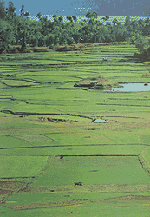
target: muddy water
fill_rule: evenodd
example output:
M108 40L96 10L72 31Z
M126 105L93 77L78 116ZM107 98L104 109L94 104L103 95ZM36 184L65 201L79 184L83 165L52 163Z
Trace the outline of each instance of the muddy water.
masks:
M147 83L147 86L143 85L146 83L120 83L118 84L124 87L122 88L117 88L107 89L104 91L150 91L150 83Z

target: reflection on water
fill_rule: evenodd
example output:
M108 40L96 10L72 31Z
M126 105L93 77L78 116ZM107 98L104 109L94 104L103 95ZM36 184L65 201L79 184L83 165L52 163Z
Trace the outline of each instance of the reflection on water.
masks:
M93 122L96 123L107 122L105 120L101 119L97 119Z
M147 85L143 85L146 83L120 83L118 84L124 87L122 88L117 88L107 89L104 91L150 91L150 85L148 82Z

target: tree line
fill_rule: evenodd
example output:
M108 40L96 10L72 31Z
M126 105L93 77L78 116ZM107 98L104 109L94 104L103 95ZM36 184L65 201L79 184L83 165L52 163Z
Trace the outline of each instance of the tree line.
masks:
M17 16L15 12L16 10L13 3L10 1L7 8L4 7L5 3L3 0L0 4L0 51L1 53L5 50L10 48L10 45L16 45L21 44L21 49L26 49L28 44L32 44L34 48L35 47L47 47L52 48L56 45L70 45L74 43L99 43L122 42L126 42L134 44L140 52L140 54L144 54L146 56L143 58L148 58L150 49L149 44L149 40L146 39L146 36L150 36L150 23L149 16L144 22L142 19L136 20L131 21L130 16L127 16L124 24L121 23L115 18L111 24L109 21L109 16L102 17L101 19L107 21L105 25L97 19L97 12L90 13L89 11L86 15L86 19L82 20L77 24L77 16L67 16L68 23L63 23L63 17L55 15L53 16L54 20L53 22L42 16L40 11L36 16L39 20L39 22L34 20L31 21L29 18L29 12L24 12L24 4L22 7L20 16Z

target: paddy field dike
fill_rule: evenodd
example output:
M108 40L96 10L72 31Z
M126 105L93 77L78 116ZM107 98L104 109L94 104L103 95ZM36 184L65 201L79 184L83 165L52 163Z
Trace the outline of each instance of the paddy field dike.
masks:
M134 44L120 43L97 43L93 44L76 44L69 46L56 47L52 50L47 48L28 48L27 53L15 52L4 53L0 55L0 216L69 216L140 216L144 217L149 216L150 208L150 91L133 90L128 91L123 88L123 83L142 83L150 87L150 61L142 62L134 53L138 52ZM106 91L121 87L122 91ZM108 58L106 62L103 58Z

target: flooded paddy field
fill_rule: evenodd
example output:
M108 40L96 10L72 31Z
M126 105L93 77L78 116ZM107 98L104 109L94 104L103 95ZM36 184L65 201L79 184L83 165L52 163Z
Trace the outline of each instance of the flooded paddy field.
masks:
M125 91L123 92L130 91L137 91L135 92L140 91L150 91L150 84L146 83L120 83L118 84L122 86L122 88L113 88L105 91Z
M0 216L6 216L84 216L98 216L102 215L117 216L148 216L149 212L150 194L150 118L150 73L149 62L141 62L138 58L134 58L134 54L137 50L134 45L124 44L99 46L99 44L85 45L79 45L79 49L75 51L54 51L23 54L4 54L0 56L0 121L1 125L0 134L0 163L1 167L0 176ZM135 84L139 83L137 89L126 89L125 83ZM103 61L104 54L109 60Z

